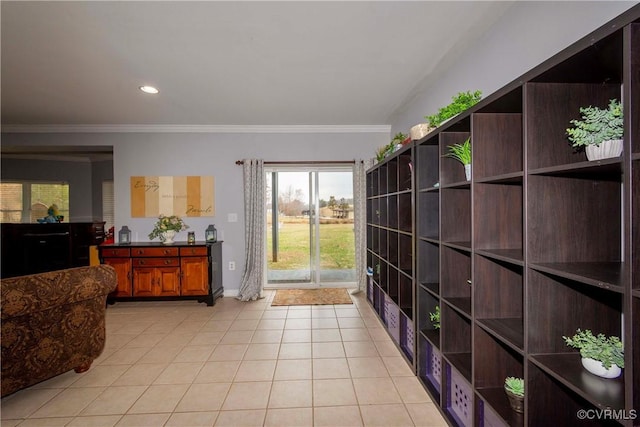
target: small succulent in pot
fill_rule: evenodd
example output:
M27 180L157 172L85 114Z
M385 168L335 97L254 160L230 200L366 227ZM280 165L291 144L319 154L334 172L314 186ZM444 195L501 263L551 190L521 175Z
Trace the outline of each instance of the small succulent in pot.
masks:
M524 397L525 388L524 387L524 379L515 377L507 377L505 380L505 389L513 394L517 396Z
M513 410L519 413L524 413L524 402L525 390L524 379L516 377L506 377L504 384L504 388L508 398L511 406Z

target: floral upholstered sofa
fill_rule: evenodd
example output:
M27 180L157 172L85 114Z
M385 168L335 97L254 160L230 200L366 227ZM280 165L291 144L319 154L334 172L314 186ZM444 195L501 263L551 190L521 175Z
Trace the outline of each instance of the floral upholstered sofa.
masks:
M103 351L105 342L105 322L106 296L116 288L116 273L112 267L105 265L96 265L4 279L0 281L1 339L1 396L3 397L16 391L73 369L77 372L84 372Z

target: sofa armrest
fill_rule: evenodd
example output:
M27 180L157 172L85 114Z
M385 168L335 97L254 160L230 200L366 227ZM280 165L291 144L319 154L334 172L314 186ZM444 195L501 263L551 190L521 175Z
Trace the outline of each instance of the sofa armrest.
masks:
M109 265L91 266L74 268L5 279L1 281L0 303L2 320L46 310L52 307L106 296L115 289L117 284L115 270Z

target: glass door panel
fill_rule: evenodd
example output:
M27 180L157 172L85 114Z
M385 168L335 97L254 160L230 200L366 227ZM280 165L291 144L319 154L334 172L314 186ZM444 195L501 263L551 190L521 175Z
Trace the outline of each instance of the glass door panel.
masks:
M267 283L273 286L305 285L310 287L351 282L355 282L355 254L352 171L351 167L333 168L283 168L267 168L266 182L267 210Z

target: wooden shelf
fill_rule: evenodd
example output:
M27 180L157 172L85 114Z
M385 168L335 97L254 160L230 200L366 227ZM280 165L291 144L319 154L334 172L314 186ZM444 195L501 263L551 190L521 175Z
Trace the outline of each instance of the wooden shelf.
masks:
M624 267L622 263L536 263L529 266L536 270L588 284L594 286L618 292L623 292L622 281L622 271Z
M546 372L599 409L608 409L619 410L624 408L624 383L622 376L617 379L606 379L595 376L584 369L581 363L579 353L564 353L560 354L554 354L534 355L530 356L530 360Z
M518 352L522 352L524 347L523 318L504 318L502 319L478 319L477 323L491 334Z
M640 352L628 351L639 339L640 279L640 115L640 5L636 5L623 15L511 83L370 170L367 176L367 261L370 266L381 265L373 280L398 304L400 319L411 319L416 335L415 353L402 346L416 373L450 425L482 426L495 420L509 426L574 425L578 409L620 409L640 408ZM566 138L566 130L585 105L604 106L613 98L624 100L625 122L624 154L617 158L589 162L583 150L575 150ZM567 347L562 338L579 328L626 338L625 379L602 380L584 371L578 354ZM502 386L506 376L524 377L527 387L526 415L517 415L510 407ZM445 155L451 145L471 139L474 176L467 182L462 165ZM451 405L451 392L458 393L474 412L462 422ZM369 291L371 304L384 317L384 294ZM435 330L428 315L440 306L442 327ZM482 419L483 409L492 412L491 419ZM456 370L473 389L467 389ZM628 420L619 424L631 427Z
M517 427L524 426L524 414L515 412L511 407L507 396L503 387L494 387L490 388L476 388L476 391L481 398L499 415L504 423L512 427Z

